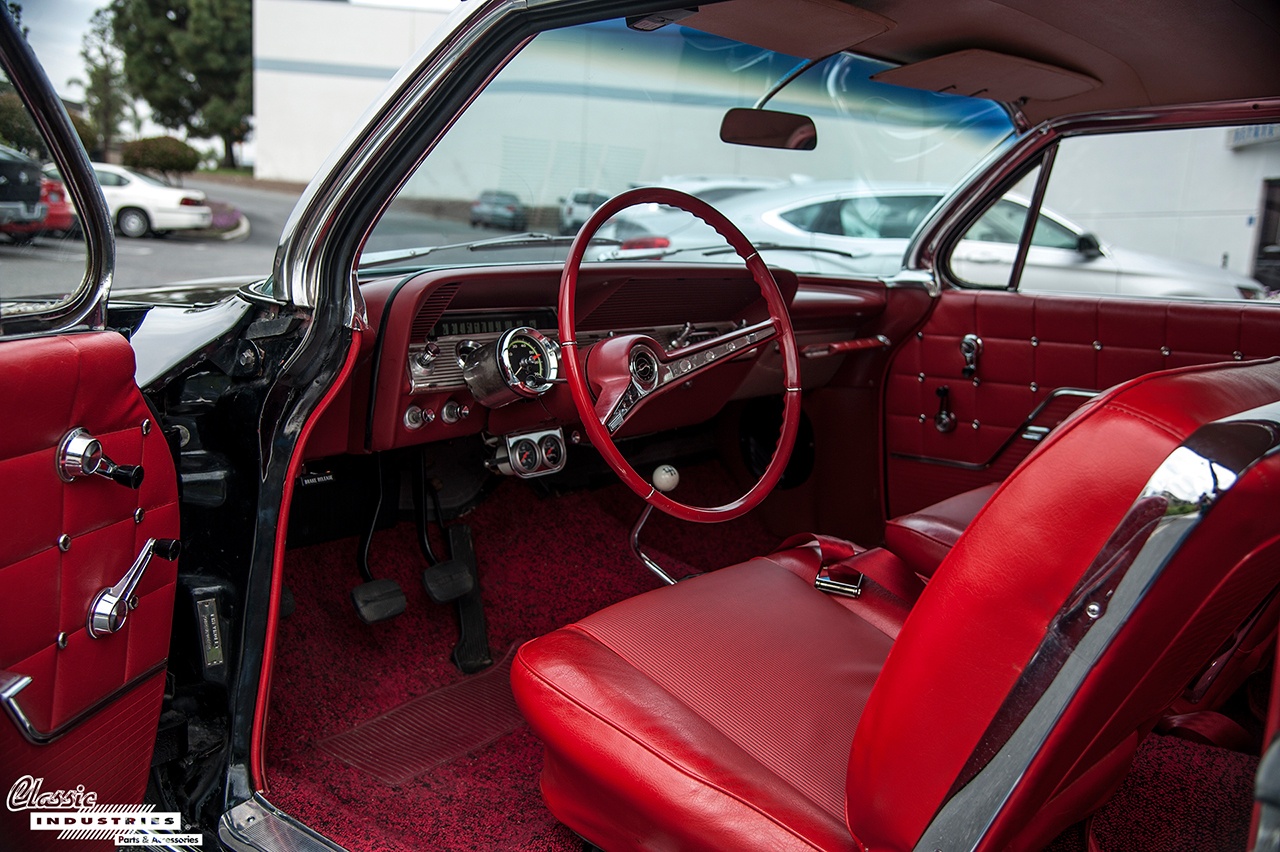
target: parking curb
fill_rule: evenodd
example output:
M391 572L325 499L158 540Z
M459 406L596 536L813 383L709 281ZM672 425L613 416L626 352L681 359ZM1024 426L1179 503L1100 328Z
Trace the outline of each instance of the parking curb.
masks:
M241 212L237 225L232 229L220 235L218 238L223 241L241 240L246 238L250 235L251 227L248 218Z

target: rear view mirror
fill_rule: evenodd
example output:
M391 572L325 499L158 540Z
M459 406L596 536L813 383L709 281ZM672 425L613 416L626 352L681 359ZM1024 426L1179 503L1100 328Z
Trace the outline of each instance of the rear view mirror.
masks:
M732 144L791 150L812 150L816 148L817 132L814 123L808 116L790 113L759 109L735 108L728 111L721 122L720 135L722 141Z

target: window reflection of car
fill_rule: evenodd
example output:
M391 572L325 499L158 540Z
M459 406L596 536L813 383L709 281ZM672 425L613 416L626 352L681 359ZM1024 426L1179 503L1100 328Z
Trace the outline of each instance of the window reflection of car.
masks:
M609 195L598 190L582 189L576 189L567 196L561 199L561 204L559 210L559 229L561 234L571 234L576 233L598 207L608 200Z
M101 186L112 218L120 235L131 238L141 238L151 233L160 234L174 230L209 228L212 223L212 209L207 205L205 194L198 190L173 187L143 173L121 166L102 163L92 163L93 169Z
M0 145L0 226L20 228L28 226L38 226L45 216L47 211L41 199L42 174L38 163L17 150Z
M916 228L947 193L942 187L913 184L880 184L857 187L841 182L816 182L744 194L718 205L757 246L774 246L768 258L801 272L892 275L901 268L903 255ZM1122 295L1227 298L1260 298L1265 292L1257 281L1222 269L1103 244L1094 235L1047 208L1037 222L1020 286L1021 290L1106 293ZM1027 201L1008 195L996 203L967 233L952 257L952 268L959 279L975 285L1003 287L1008 284L1023 222L1027 215ZM688 259L702 248L723 243L709 227L689 215L672 213L647 219L645 233L618 225L616 234L624 243L612 255L620 260L658 251L669 257ZM733 254L708 255L732 262Z
M470 214L470 223L472 227L480 226L502 228L519 231L527 227L528 215L526 209L516 194L503 191L483 191L479 198L471 203Z

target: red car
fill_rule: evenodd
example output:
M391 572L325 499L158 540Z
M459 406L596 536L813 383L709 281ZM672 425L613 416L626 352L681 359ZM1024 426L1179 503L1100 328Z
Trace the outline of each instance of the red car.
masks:
M25 243L45 234L70 232L75 226L75 209L67 194L65 187L60 181L46 176L41 179L40 194L40 202L45 205L45 215L41 220L30 222L11 222L0 226L0 232L6 233L13 242Z

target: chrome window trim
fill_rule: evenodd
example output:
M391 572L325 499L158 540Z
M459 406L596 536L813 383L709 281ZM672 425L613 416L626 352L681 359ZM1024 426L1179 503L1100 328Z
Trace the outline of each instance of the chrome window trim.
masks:
M1154 473L1048 630L1036 652L972 754L965 773L973 768L977 773L953 794L939 811L914 848L918 852L978 848L1091 671L1188 537L1222 496L1255 464L1280 450L1280 400L1202 426L1168 456ZM1137 552L1126 566L1123 554ZM1157 519L1152 508L1163 505Z

